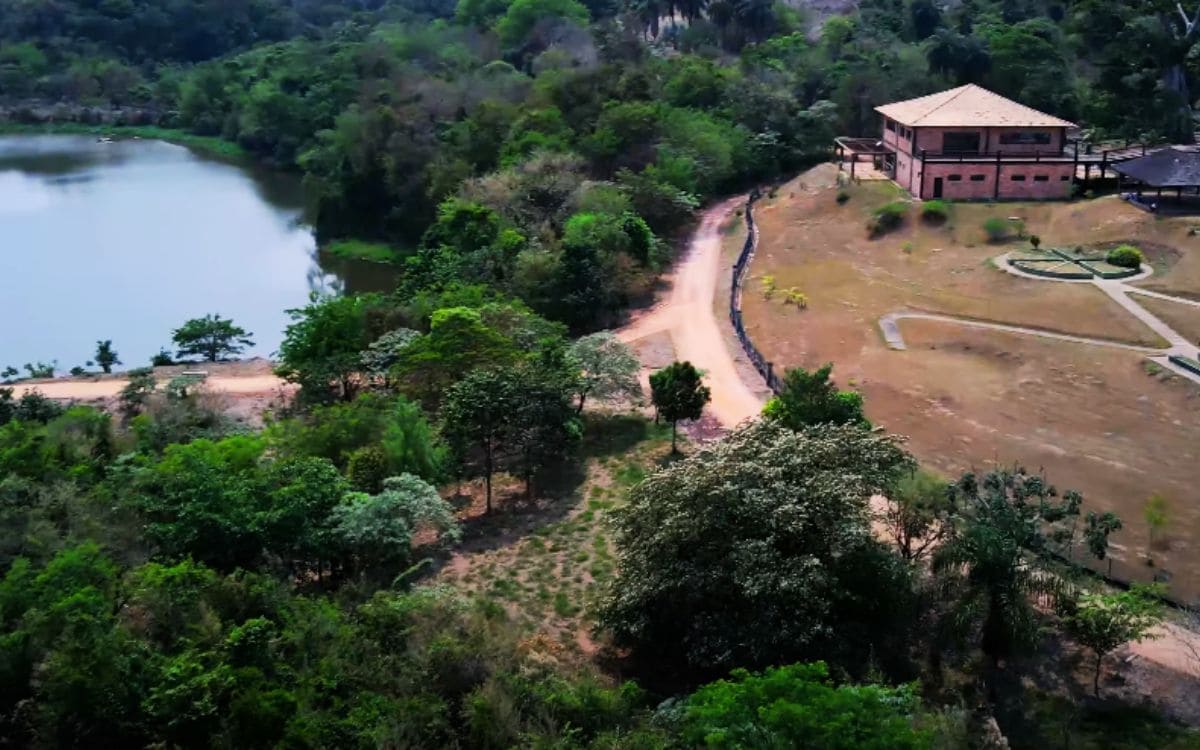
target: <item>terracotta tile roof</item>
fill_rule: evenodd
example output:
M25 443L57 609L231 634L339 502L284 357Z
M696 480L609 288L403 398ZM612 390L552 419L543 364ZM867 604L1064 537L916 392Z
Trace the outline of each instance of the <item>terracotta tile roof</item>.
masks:
M909 127L945 127L968 126L1019 127L1076 127L1074 123L1032 109L973 84L909 100L883 105L875 109L885 116Z

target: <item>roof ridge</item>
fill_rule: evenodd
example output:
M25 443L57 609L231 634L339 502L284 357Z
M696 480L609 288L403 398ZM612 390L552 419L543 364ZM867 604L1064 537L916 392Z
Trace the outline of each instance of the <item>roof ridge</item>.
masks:
M918 121L925 118L932 113L944 107L952 101L960 96L967 88L974 84L966 84L956 88L941 92L931 94L919 98L930 98L941 97L949 93L954 92L951 96L941 99L929 108L921 113L914 119Z

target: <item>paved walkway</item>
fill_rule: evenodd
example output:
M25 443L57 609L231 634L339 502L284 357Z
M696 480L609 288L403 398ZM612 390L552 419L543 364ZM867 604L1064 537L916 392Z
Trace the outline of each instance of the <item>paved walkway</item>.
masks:
M730 213L745 202L744 196L729 199L706 210L683 258L668 279L671 289L656 306L616 333L623 342L632 343L655 334L666 333L670 337L676 359L689 361L704 372L705 381L713 394L708 410L724 427L732 427L760 413L763 403L740 376L714 313L713 307L718 279L723 278L721 258L722 239L720 227Z
M905 319L920 319L951 323L957 325L1065 341L1082 344L1118 348L1147 354L1150 361L1200 385L1200 376L1171 362L1170 356L1198 357L1198 347L1132 299L1131 295L1139 295L1200 307L1200 302L1130 286L1127 282L1148 277L1154 272L1150 266L1144 265L1141 273L1128 279L1116 280L1095 277L1091 279L1053 279L1024 272L1010 265L1007 254L996 259L996 265L1010 274L1026 279L1043 282L1092 284L1168 343L1168 348L1144 347L1106 340L1051 332L1040 329L981 321L946 315L899 311L883 316L878 323L889 347L896 350L907 349L898 322Z

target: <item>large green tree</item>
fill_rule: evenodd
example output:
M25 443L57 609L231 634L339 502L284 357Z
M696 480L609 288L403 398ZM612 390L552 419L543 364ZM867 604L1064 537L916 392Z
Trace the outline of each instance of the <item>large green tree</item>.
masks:
M381 298L374 295L338 296L314 297L307 306L287 311L292 321L288 326L281 344L276 372L286 380L299 384L303 398L314 403L328 403L335 400L352 401L364 384L362 354L380 334L371 314L382 306Z
M705 673L824 655L851 669L862 669L873 646L882 658L903 657L891 644L904 643L911 602L911 584L904 564L872 538L868 505L870 496L890 486L913 462L894 439L847 426L822 426L800 434L769 422L757 422L646 479L630 492L628 504L615 515L619 573L608 589L599 618L620 645L632 647L639 657Z
M209 314L202 318L191 319L172 332L172 338L178 350L177 358L200 356L210 362L233 358L241 354L246 348L254 345L249 333L229 320L213 314Z

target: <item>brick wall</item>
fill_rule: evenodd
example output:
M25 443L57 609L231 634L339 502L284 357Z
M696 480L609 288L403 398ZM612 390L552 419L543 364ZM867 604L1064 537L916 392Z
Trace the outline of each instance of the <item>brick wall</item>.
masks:
M922 149L932 153L943 153L943 137L945 133L978 133L980 138L980 149L985 153L993 153L999 151L1016 155L1020 154L1047 153L1061 153L1063 146L1063 130L1058 128L1033 129L1029 128L945 128L930 127L916 129L914 154L919 154ZM1022 144L1001 144L1001 136L1006 133L1015 133L1031 132L1050 133L1050 145Z
M1071 193L1073 165L1069 164L1003 164L1000 169L999 199L1057 199L1069 197ZM950 200L985 200L996 198L996 168L994 164L925 164L923 200L933 198L936 178L941 177L943 181L943 198ZM1023 181L1012 180L1013 176L1025 176ZM917 191L920 180L918 176L913 192ZM1037 181L1038 176L1045 176L1047 181ZM960 176L961 180L950 180L955 175ZM921 165L917 162L913 167L919 170ZM983 179L972 180L972 175Z

